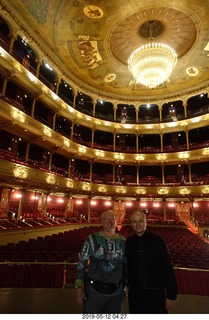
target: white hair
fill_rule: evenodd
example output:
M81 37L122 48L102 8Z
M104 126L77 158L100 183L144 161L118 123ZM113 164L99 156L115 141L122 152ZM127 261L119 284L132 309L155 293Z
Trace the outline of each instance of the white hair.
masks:
M112 210L106 210L108 211L104 211L101 215L101 220L103 220L106 216L106 215L110 214L114 215L115 219L116 217L116 215L114 211Z

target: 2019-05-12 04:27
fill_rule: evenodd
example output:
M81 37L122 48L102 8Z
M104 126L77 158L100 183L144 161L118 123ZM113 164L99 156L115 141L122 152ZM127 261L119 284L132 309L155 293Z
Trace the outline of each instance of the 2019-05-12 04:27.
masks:
M83 320L94 319L102 319L100 320L105 319L126 319L127 315L128 314L83 314L82 317Z

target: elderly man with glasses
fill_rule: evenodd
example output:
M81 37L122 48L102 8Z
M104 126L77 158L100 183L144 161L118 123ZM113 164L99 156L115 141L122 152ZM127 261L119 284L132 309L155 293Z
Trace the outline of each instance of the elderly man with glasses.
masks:
M121 235L115 232L116 228L116 216L113 210L109 210L102 213L101 217L102 231L89 235L85 241L80 252L77 270L77 277L75 282L77 302L83 307L82 313L116 313L118 314L122 312L124 297L124 291L126 279L126 269L125 246L125 238Z

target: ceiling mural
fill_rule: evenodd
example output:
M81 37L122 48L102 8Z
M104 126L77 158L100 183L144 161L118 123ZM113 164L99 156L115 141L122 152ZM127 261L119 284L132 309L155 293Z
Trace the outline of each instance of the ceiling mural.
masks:
M46 23L48 12L49 7L51 2L51 0L44 0L40 1L34 0L22 0L23 3L27 9L34 18L39 24L43 24Z

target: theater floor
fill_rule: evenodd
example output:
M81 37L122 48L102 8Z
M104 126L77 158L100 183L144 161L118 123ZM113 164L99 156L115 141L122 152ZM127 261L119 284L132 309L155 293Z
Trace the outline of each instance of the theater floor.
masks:
M76 301L75 296L75 289L71 288L59 289L37 288L0 288L0 314L80 314L81 310ZM172 312L174 314L209 314L209 296L181 295L180 294L176 302L176 305ZM128 313L127 300L124 305L124 313Z

